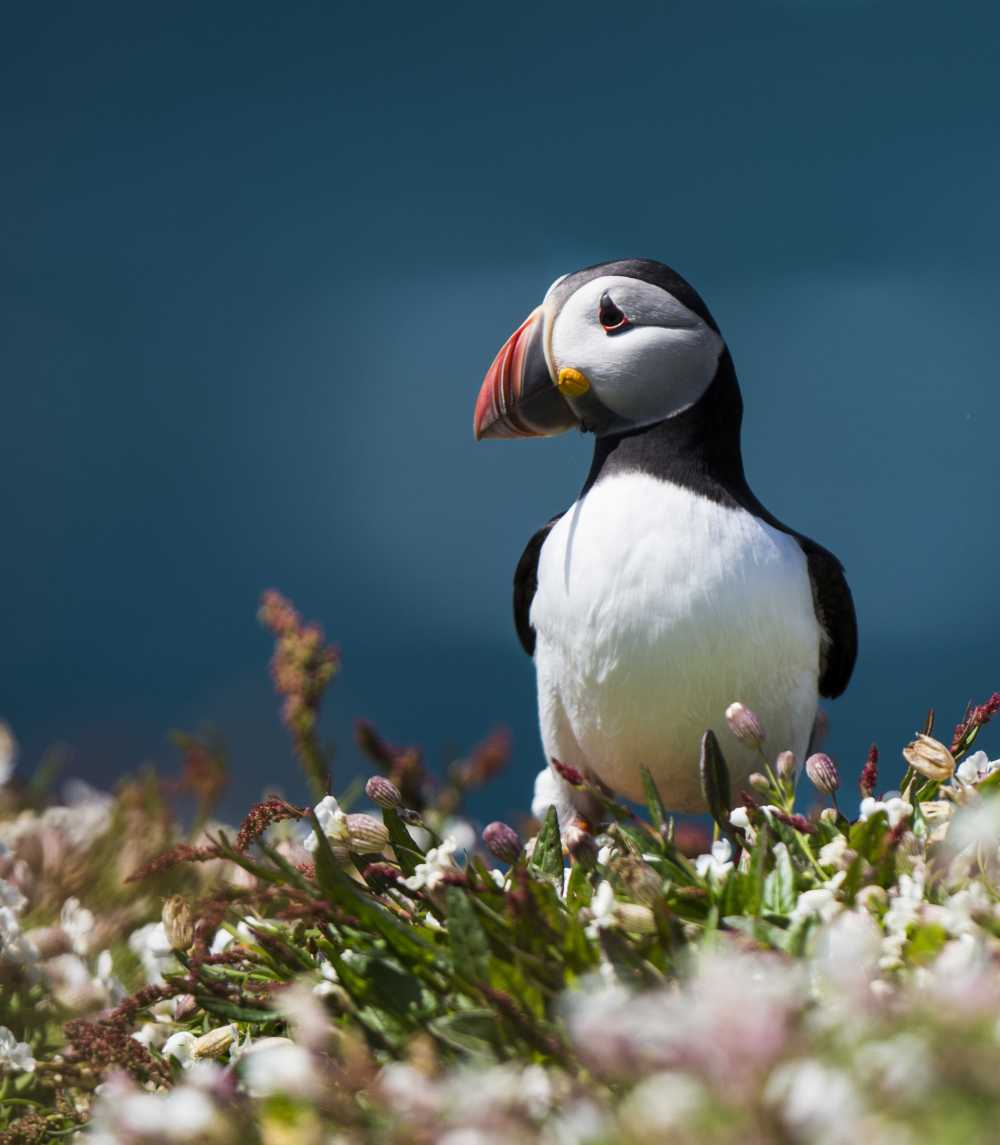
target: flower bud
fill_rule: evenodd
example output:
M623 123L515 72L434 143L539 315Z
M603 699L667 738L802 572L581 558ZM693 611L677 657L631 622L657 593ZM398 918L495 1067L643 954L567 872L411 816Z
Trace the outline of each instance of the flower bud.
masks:
M955 770L955 760L945 745L927 735L918 734L916 741L910 743L903 751L904 760L915 770L933 781L943 782L952 776Z
M655 917L652 910L647 906L629 903L618 902L614 908L614 915L616 920L623 929L632 933L643 934L652 934L656 933Z
M482 840L488 851L499 861L512 864L521 856L523 850L520 838L512 828L503 822L496 821L489 824L483 831Z
M191 1056L195 1059L217 1058L228 1052L236 1039L234 1029L232 1025L213 1030L203 1036L196 1039L191 1048Z
M663 896L663 880L649 864L629 857L624 857L614 861L612 867L621 879L624 890L633 901L646 906L650 906Z
M37 927L25 932L24 938L37 948L39 958L43 961L72 951L72 941L69 935L60 927Z
M771 792L771 781L767 776L756 771L749 776L749 782L752 787L759 792L766 794Z
M165 902L162 912L162 920L166 937L172 949L186 952L194 943L194 931L190 907L182 895L176 894Z
M806 772L814 787L823 794L831 795L840 788L840 779L838 770L832 759L824 753L816 753L808 758L806 762Z
M198 1012L200 1008L193 995L189 994L182 994L177 997L173 1016L175 1021L180 1022L185 1022L192 1018Z
M737 702L730 705L725 712L725 717L731 732L743 745L753 750L759 749L765 741L765 733L756 715L748 708L741 703Z
M778 778L783 782L793 783L795 779L796 767L796 762L794 753L789 751L784 751L779 754L777 758L775 767Z
M833 825L837 824L838 818L838 814L837 810L831 807L823 809L820 814L820 821Z
M393 809L401 802L401 794L394 784L384 776L374 776L368 780L365 789L366 794L375 804L386 809Z
M584 869L590 870L594 868L598 861L598 846L593 836L582 828L571 826L565 831L564 838L570 854Z
M389 843L389 834L387 828L372 816L365 814L347 814L346 821L349 837L349 850L358 854L380 853Z

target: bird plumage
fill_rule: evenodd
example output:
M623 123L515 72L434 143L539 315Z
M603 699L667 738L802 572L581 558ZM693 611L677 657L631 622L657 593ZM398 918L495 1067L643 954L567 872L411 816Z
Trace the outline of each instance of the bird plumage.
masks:
M847 686L857 652L854 605L840 562L822 546L783 525L755 498L744 476L740 442L742 400L731 357L704 302L673 270L646 260L628 260L583 270L555 282L530 329L534 349L530 393L541 429L516 421L517 376L495 408L513 403L513 435L562 432L573 419L596 436L592 467L577 503L534 533L517 565L514 588L515 623L521 643L536 661L542 739L547 758L558 758L629 797L641 797L640 763L649 767L669 808L685 811L703 810L697 774L698 743L708 726L719 734L739 788L760 762L727 731L723 712L736 699L755 710L769 732L768 754L791 749L802 761L813 729L818 694L834 698ZM556 409L541 371L555 384L567 368L583 381Z

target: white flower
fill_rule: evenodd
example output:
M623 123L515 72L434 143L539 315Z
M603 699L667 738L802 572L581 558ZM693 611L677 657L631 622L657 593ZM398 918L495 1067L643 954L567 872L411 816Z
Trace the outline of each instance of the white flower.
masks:
M814 1060L785 1063L773 1072L766 1090L766 1099L781 1106L784 1120L792 1129L797 1140L807 1140L818 1145L846 1145L859 1139L856 1132L863 1109L860 1097L848 1074L841 1070L827 1067Z
M81 906L78 900L74 896L65 900L61 910L60 925L69 937L75 952L80 955L88 953L90 937L95 925L93 913Z
M749 828L750 824L746 809L743 807L736 807L730 814L729 819L730 823L737 827L741 828L745 830Z
M322 1090L322 1083L312 1054L305 1048L286 1038L273 1037L261 1039L245 1051L241 1051L238 1068L245 1087L251 1097L264 1097L279 1093L294 1097L313 1097Z
M29 1073L34 1071L35 1063L30 1046L25 1042L17 1042L12 1032L4 1026L0 1026L0 1068L8 1071L13 1070Z
M622 1105L621 1116L626 1126L641 1140L673 1140L679 1131L681 1139L688 1138L684 1130L695 1128L692 1124L707 1095L702 1085L690 1077L680 1073L662 1072L645 1079L633 1091Z
M612 884L605 879L598 886L590 904L590 908L593 918L586 931L590 937L596 937L600 930L614 925L617 902Z
M18 914L20 913L27 902L27 900L20 890L5 880L0 879L0 905L9 909Z
M141 1140L160 1139L177 1142L186 1142L200 1138L210 1127L216 1116L216 1109L210 1097L199 1088L184 1084L165 1096L133 1092L118 1099L114 1113L120 1127L132 1139L137 1138ZM116 1134L111 1140L119 1140Z
M346 844L349 839L349 833L346 815L340 809L336 799L328 795L315 806L315 815L321 829L332 844ZM314 830L307 835L302 844L307 851L314 852L318 845L318 840Z
M698 856L695 863L698 876L704 878L710 874L716 881L722 882L734 865L731 861L732 849L728 839L722 838L712 843L711 853Z
M828 867L838 867L848 847L848 839L843 835L838 834L832 841L821 848L818 857L818 861L821 866Z
M174 1057L185 1069L189 1069L194 1062L193 1051L198 1038L188 1031L179 1031L168 1038L162 1049L163 1057Z
M971 755L958 766L955 774L962 783L969 785L973 784L989 775L1000 767L1000 759L991 762L986 753L981 750Z
M620 851L612 845L606 845L598 849L598 855L597 860L599 865L603 866L607 866L612 860L620 855Z
M446 874L457 872L458 869L451 858L458 846L455 836L450 836L438 847L427 851L424 862L416 865L414 875L399 881L410 890L418 890L426 888L428 892L432 893L439 888Z
M891 828L896 827L903 818L908 818L912 813L913 809L911 805L893 793L889 793L890 797L877 801L872 797L867 797L861 801L860 810L860 817L861 821L867 821L880 811L885 812Z

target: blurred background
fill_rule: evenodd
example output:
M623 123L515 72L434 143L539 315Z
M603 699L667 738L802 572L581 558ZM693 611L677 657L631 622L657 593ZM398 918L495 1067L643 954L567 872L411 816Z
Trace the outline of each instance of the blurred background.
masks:
M702 0L690 3L230 3L6 4L0 22L0 709L21 741L24 772L57 740L74 749L68 772L104 787L145 759L178 769L166 731L210 720L229 738L236 769L225 807L233 818L273 780L292 798L305 798L266 676L271 640L253 619L260 591L274 584L340 643L344 667L328 698L322 730L339 744L336 787L366 769L349 738L352 718L369 716L392 741L423 744L431 763L465 750L500 721L517 737L508 776L472 800L480 819L528 805L539 753L532 665L516 642L509 603L513 567L534 529L574 500L589 467L590 439L474 443L471 428L476 393L495 352L558 275L606 259L643 255L670 263L703 294L731 347L745 398L744 455L750 484L775 515L829 547L845 562L859 612L862 651L849 693L830 707L830 743L851 789L873 739L882 747L885 786L903 773L900 751L934 703L947 739L970 697L982 702L1000 684L997 495L1000 124L996 112L1000 6L959 0Z

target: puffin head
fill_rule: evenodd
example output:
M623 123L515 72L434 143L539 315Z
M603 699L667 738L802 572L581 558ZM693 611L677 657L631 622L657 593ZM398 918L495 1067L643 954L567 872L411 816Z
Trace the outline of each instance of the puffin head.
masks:
M549 289L543 301L503 346L486 376L477 401L474 424L476 439L551 436L576 427L599 436L652 424L674 416L697 403L714 379L726 343L698 293L672 269L654 260L630 259L596 265L559 278Z

